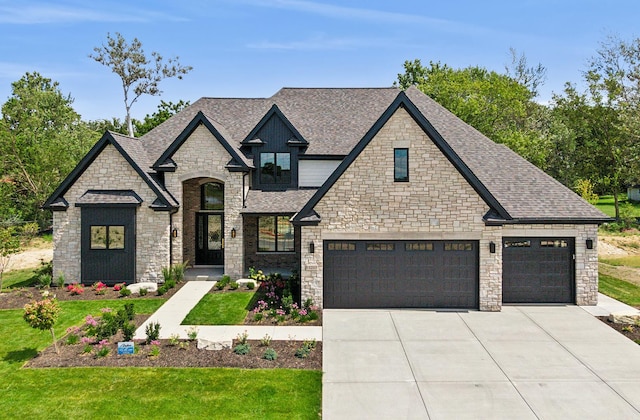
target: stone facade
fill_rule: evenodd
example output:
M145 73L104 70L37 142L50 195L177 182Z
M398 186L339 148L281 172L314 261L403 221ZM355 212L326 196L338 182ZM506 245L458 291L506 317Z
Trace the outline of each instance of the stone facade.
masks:
M76 201L89 189L105 190L134 190L144 201L136 210L136 281L158 281L162 267L169 264L169 216L167 212L156 212L148 207L157 197L118 151L111 145L107 145L103 151L70 188L64 196L70 207L65 211L53 212L54 220L54 279L63 274L68 282L81 282L81 209L75 206Z
M486 226L482 219L489 209L487 205L402 107L393 115L314 208L323 220L316 226L303 226L301 236L302 244L314 242L316 252L312 254L302 246L301 261L302 299L311 298L321 304L323 293L323 241L330 239L372 239L395 240L419 239L426 240L466 239L479 241L479 309L487 311L500 311L502 304L502 236L563 236L576 237L576 300L578 304L594 304L597 298L597 250L586 250L586 237L597 238L597 225L540 225ZM409 182L394 182L394 148L409 148ZM496 253L490 253L490 242L496 243Z
M173 251L172 256L174 263L189 261L192 265L195 260L195 234L196 212L200 207L200 184L211 181L218 181L224 183L225 195L224 226L225 247L224 252L224 272L234 278L240 278L243 273L243 239L241 210L243 201L243 186L248 181L242 172L229 172L225 167L231 157L219 141L201 124L181 146L171 158L177 163L176 171L165 174L165 186L181 203L179 210L173 217L173 227L181 233L172 242ZM236 238L231 238L231 231L234 227L236 231Z

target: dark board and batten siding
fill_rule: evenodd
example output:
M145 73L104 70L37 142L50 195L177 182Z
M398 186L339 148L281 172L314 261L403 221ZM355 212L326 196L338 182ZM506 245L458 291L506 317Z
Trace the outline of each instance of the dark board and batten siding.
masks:
M136 264L135 266L136 248L136 207L84 207L81 211L81 282L86 285L101 281L108 285L124 282L128 284L135 282ZM124 226L124 247L120 249L91 249L91 226ZM68 279L72 282L77 279Z

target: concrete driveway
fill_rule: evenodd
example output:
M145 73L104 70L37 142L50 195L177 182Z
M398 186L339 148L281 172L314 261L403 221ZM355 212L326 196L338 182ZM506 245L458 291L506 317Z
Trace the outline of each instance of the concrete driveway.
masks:
M328 419L481 419L589 419L619 419L640 418L640 347L604 324L578 306L506 306L501 313L403 310L325 310L323 316L323 418Z

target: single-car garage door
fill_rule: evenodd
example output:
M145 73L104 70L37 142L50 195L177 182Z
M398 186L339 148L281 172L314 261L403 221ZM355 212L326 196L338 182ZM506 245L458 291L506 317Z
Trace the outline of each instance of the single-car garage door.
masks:
M344 241L332 240L324 242L324 291L323 302L325 308L398 308L402 307L423 308L478 308L479 297L478 286L479 280L478 241Z
M574 266L573 262L574 248L574 238L544 238L516 237L514 238L503 238L503 303L574 303Z

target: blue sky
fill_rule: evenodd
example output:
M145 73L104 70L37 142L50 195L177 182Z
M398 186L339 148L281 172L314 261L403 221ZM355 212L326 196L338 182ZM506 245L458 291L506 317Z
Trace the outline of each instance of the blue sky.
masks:
M567 81L578 82L589 58L607 35L616 34L625 40L637 37L640 3L636 0L603 0L445 1L230 0L56 1L0 0L0 103L4 103L11 93L11 83L29 71L36 71L60 83L61 90L75 98L74 108L86 119L122 118L124 114L120 82L117 76L88 57L94 47L105 41L107 32L120 32L129 40L136 36L142 42L146 52L157 51L166 56L179 56L181 63L195 68L181 80L168 80L161 83L162 99L175 102L181 99L193 101L203 96L232 97L269 97L281 87L367 87L392 85L405 60L439 61L454 67L477 65L501 72L509 61L509 47L525 53L531 65L541 63L547 68L547 81L541 90L540 101L549 101L553 92L560 92ZM134 105L132 115L138 119L155 110L161 98L146 97Z

